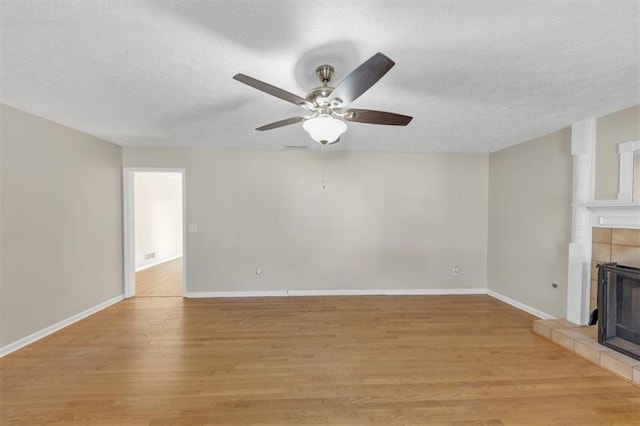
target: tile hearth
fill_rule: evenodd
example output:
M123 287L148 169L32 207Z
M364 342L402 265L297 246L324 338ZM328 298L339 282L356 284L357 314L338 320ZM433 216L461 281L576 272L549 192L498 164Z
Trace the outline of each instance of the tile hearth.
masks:
M640 361L627 356L599 344L597 340L597 328L577 325L563 319L545 320L535 320L533 327L534 333L564 347L582 357L622 378L640 386Z

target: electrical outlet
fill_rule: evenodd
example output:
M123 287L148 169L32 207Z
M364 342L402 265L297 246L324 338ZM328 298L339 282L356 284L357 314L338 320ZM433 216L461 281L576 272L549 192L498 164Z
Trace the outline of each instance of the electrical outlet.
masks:
M189 224L188 227L188 232L193 233L197 232L197 228L198 229L196 224Z
M146 259L144 260L149 260L155 258L155 252L152 252L145 254L144 258Z

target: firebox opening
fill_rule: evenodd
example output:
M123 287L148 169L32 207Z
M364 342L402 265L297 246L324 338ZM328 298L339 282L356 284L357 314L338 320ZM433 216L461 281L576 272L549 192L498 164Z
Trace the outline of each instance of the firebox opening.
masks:
M598 264L598 314L599 318L598 337L599 343L639 360L640 360L640 268L636 268L612 263Z

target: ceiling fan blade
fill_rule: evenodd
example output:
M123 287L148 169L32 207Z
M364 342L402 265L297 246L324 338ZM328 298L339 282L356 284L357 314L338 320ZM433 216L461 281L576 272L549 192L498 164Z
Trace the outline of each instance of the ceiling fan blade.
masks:
M299 116L297 117L293 117L282 120L275 122L256 128L255 130L261 131L265 131L297 123L306 119L306 117Z
M267 83L261 81L241 73L234 75L234 79L266 93L299 106L307 108L312 108L313 104L307 100L299 96L289 92Z
M345 77L335 88L330 97L331 100L340 99L345 106L351 103L365 92L371 87L391 69L396 64L392 60L383 54L378 52Z
M409 124L413 117L388 112L364 109L354 109L353 108L345 110L344 119L348 121L375 124L405 126Z

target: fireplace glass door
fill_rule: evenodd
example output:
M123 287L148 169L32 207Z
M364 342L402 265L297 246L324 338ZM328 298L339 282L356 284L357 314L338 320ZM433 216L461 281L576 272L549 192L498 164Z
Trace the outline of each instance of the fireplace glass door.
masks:
M598 339L600 343L632 357L640 360L640 269L620 265L614 263L599 265L598 280L598 310L599 318Z

